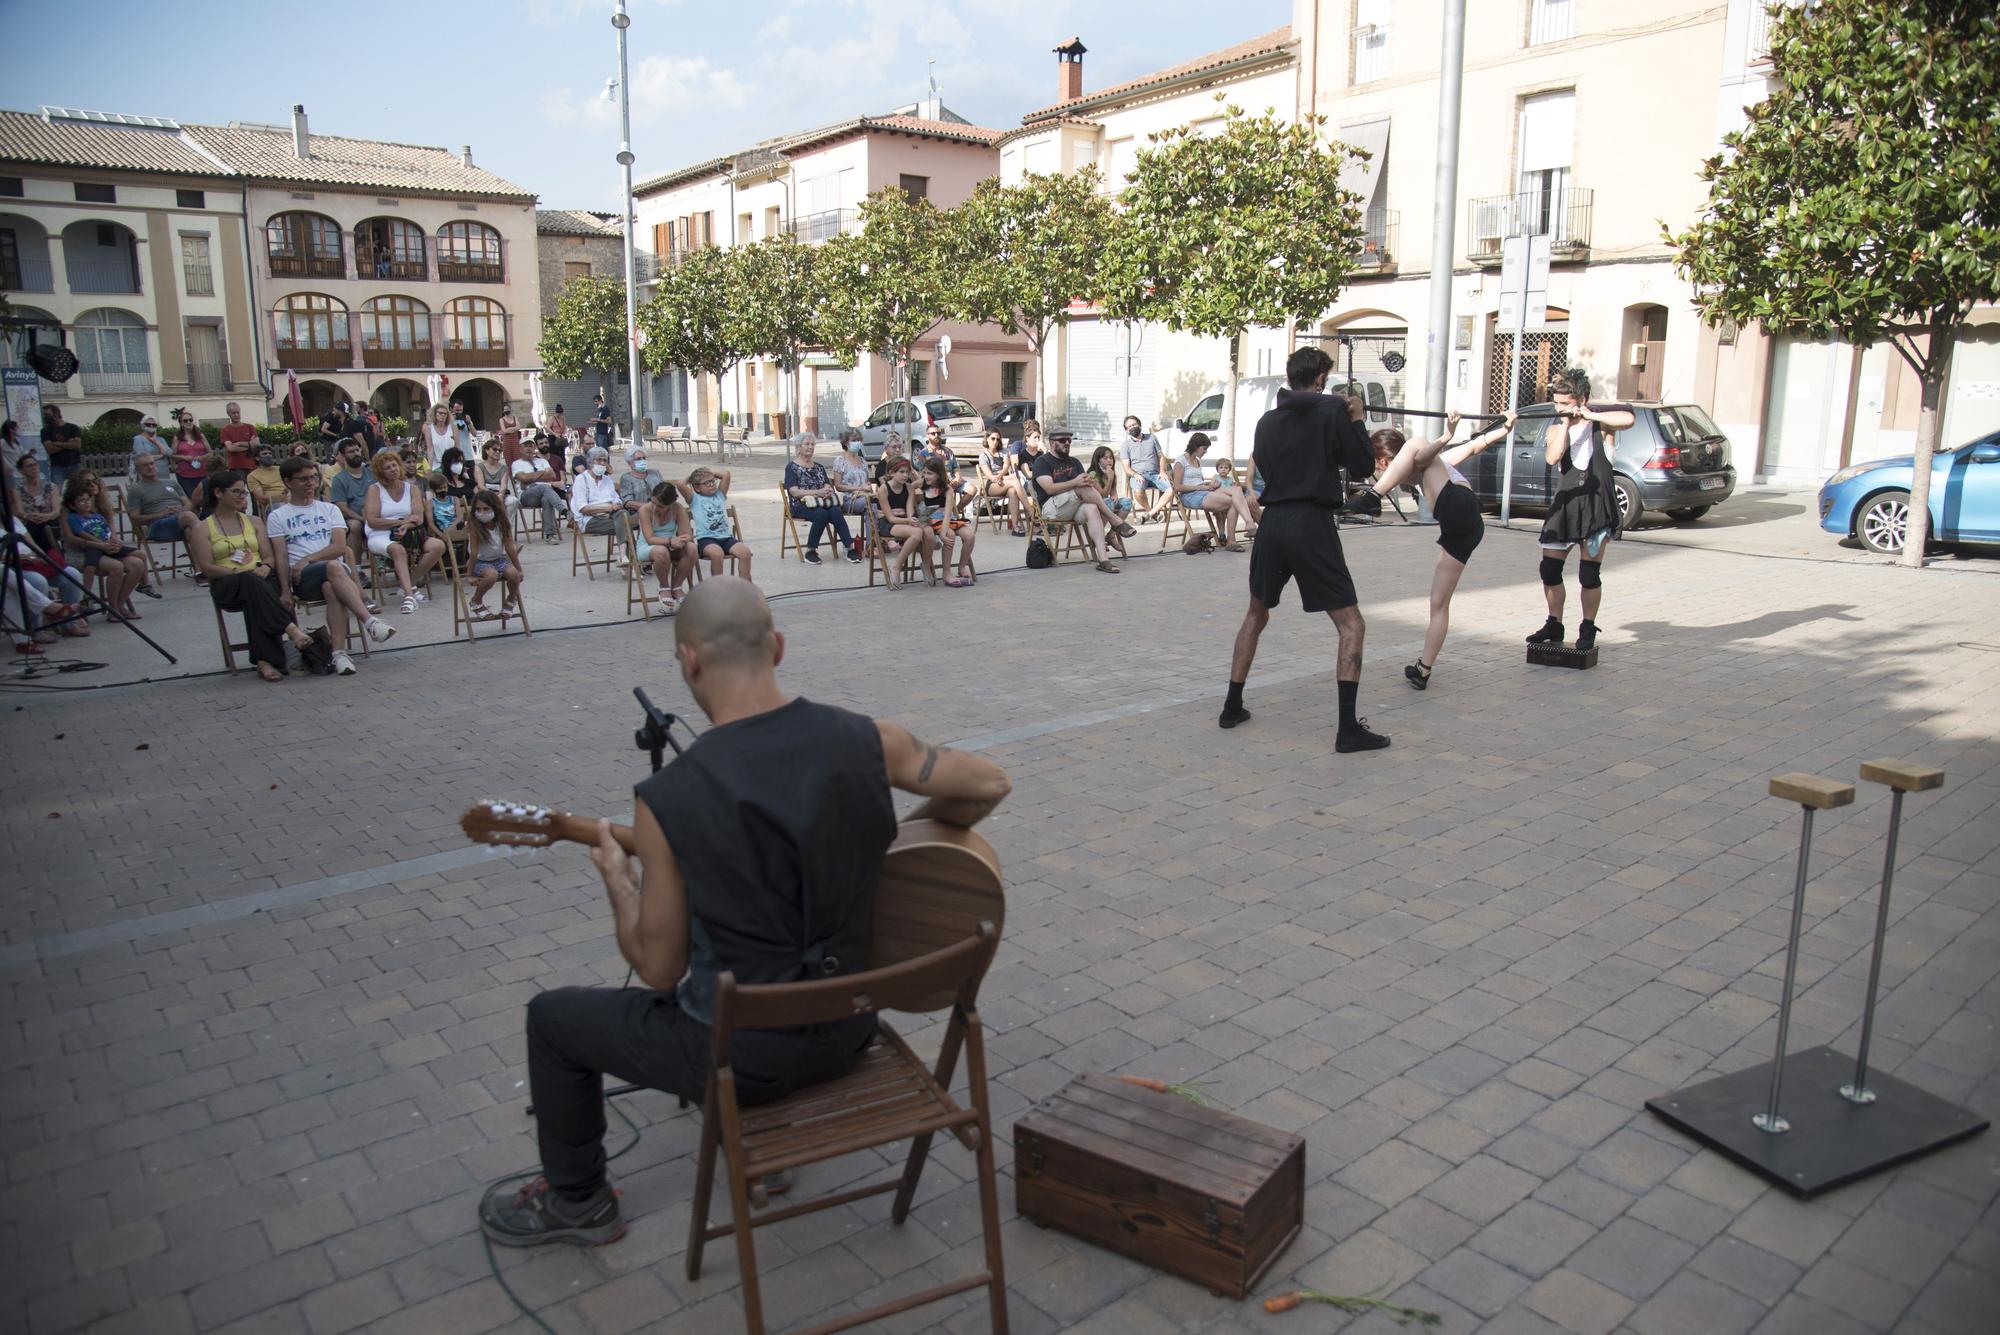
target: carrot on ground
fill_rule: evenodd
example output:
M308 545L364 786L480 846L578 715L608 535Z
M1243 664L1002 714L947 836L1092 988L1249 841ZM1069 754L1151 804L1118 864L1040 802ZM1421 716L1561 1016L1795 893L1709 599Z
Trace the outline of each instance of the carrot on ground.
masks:
M1304 1301L1304 1295L1297 1290L1264 1299L1263 1306L1267 1312L1276 1313L1287 1311L1297 1307Z
M1160 1093L1169 1093L1169 1087L1167 1083L1155 1078L1125 1074L1118 1077L1121 1081Z

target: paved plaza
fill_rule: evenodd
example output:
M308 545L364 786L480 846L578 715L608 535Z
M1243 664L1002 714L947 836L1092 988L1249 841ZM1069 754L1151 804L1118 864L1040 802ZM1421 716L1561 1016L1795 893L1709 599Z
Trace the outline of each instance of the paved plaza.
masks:
M1331 627L1289 603L1275 613L1237 731L1214 726L1248 558L1227 554L1024 572L1015 540L994 540L976 590L859 590L856 572L776 560L774 470L765 459L740 484L761 580L776 592L787 689L900 721L1003 763L1015 794L984 828L1007 869L1008 929L985 989L1011 1314L1015 1331L1388 1331L1387 1319L1310 1306L1273 1316L1013 1217L1011 1122L1082 1070L1200 1082L1213 1103L1307 1139L1305 1228L1261 1286L1373 1294L1441 1313L1443 1332L1991 1332L2000 1303L2000 1132L1800 1204L1646 1113L1645 1098L1770 1056L1797 844L1798 808L1765 796L1768 776L1795 769L1852 781L1861 760L1894 755L1945 768L1945 788L1907 801L1874 1047L1879 1067L1990 1116L2000 1114L2000 584L1989 559L1909 573L1813 536L1803 495L1748 494L1692 532L1643 530L1608 558L1601 666L1585 674L1523 667L1521 639L1542 617L1531 534L1492 530L1454 604L1454 633L1428 693L1401 683L1422 634L1435 531L1382 525L1347 537L1370 628L1361 712L1395 744L1376 755L1335 755ZM67 692L10 691L0 718L7 890L0 897L0 1328L31 1332L532 1331L491 1275L472 1211L483 1182L532 1164L522 1008L540 988L623 978L601 889L581 848L496 855L457 833L464 805L494 795L622 815L643 769L630 686L696 718L658 624L620 623L623 587L570 578L566 559L531 576L536 635L450 644L444 605L347 679L194 678ZM632 1229L613 1247L500 1255L513 1289L558 1332L741 1330L734 1254L712 1246L699 1283L682 1272L697 1118L650 1092L620 1102L642 1134L613 1166ZM777 1330L964 1276L981 1255L970 1156L942 1145L901 1228L880 1198L759 1231L767 1314ZM1865 783L1853 805L1819 819L1791 1044L1855 1043L1889 801ZM187 583L140 611L195 672L218 666L212 615ZM56 681L85 688L157 674L123 632L101 626L84 645L111 670ZM986 1329L977 1295L888 1322L895 1331ZM899 1161L873 1153L801 1173L802 1194L839 1188ZM940 1031L908 1022L921 1051Z

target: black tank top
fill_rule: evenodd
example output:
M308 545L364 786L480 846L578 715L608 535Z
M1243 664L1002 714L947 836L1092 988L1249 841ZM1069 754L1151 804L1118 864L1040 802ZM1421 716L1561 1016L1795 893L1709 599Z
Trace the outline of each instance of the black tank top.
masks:
M865 716L798 698L777 709L712 728L674 762L636 787L636 794L660 823L685 881L690 919L689 973L677 989L683 1008L696 1019L711 1023L718 974L730 970L740 984L780 983L867 970L874 898L881 862L896 833L896 820L877 726Z

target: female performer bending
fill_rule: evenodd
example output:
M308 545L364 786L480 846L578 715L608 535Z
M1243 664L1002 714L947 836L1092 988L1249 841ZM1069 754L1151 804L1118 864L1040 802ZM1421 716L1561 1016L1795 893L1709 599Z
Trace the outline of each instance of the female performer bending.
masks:
M1458 413L1450 413L1442 435L1434 440L1418 440L1405 445L1368 486L1348 499L1344 509L1379 513L1381 498L1421 472L1422 483L1439 526L1438 544L1442 550L1432 581L1428 626L1421 658L1405 668L1406 679L1414 689L1426 689L1448 631L1450 602L1474 549L1483 538L1484 522L1476 496L1457 466L1497 442L1507 440L1516 419L1512 412L1497 426L1457 446L1448 447L1461 419Z
M1593 648L1598 628L1595 619L1601 600L1601 568L1605 545L1620 526L1611 455L1615 445L1600 428L1614 432L1634 425L1634 414L1619 405L1599 412L1588 405L1589 377L1584 369L1572 366L1547 387L1557 416L1543 434L1546 464L1562 468L1542 530L1540 571L1548 612L1544 627L1526 638L1528 643L1563 643L1564 570L1569 549L1580 546L1579 579L1582 618L1575 646L1581 652Z

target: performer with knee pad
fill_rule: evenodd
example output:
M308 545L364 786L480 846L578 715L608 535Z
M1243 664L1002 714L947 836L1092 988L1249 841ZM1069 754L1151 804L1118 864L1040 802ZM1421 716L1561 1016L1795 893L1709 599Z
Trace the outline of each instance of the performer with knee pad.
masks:
M1601 594L1601 566L1606 546L1620 525L1611 455L1615 443L1607 434L1633 425L1635 416L1623 406L1590 407L1588 372L1573 366L1547 387L1557 416L1543 435L1546 463L1563 468L1541 532L1542 559L1540 567L1548 614L1543 628L1526 638L1529 644L1562 644L1564 601L1563 571L1570 549L1581 547L1579 578L1582 618L1575 647L1580 651L1594 647Z

